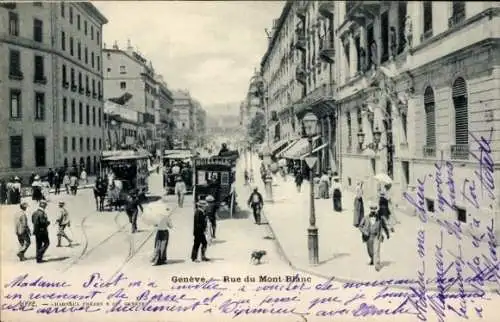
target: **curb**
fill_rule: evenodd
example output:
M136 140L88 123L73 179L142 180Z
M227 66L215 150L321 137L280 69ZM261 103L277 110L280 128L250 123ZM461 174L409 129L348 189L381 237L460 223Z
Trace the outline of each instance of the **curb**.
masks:
M355 280L334 275L329 276L319 272L311 268L300 267L292 262L285 251L283 246L276 234L271 223L266 215L266 211L264 211L262 215L266 221L270 231L273 236L274 241L278 249L279 253L286 263L295 271L308 274L325 279L326 280L332 279L337 282L345 284L346 283L361 283L370 282L370 280ZM358 288L352 287L356 289L372 288L381 287L379 288L387 287L390 289L404 290L408 291L413 284L406 284L402 285L398 285L364 286ZM439 292L439 290L435 284L436 283L427 284L426 289L431 292ZM499 294L497 288L493 287L486 287L482 290L484 290L485 294L492 293ZM417 279L416 277L401 277L399 278L395 278L392 280ZM449 291L453 290L454 286Z

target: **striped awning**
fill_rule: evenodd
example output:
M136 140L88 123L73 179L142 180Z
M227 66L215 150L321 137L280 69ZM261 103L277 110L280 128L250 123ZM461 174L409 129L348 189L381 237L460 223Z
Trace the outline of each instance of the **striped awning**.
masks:
M272 154L276 154L276 153L281 151L278 151L282 149L288 144L289 140L288 139L284 139L279 141L278 141L271 145L271 152Z
M327 147L328 145L328 143L325 143L313 149L312 154L314 154L314 153L319 151ZM307 151L305 154L300 157L300 159L303 159L311 154L309 152L308 153Z
M283 157L286 152L292 148L296 143L300 141L300 139L292 139L287 146L276 155L279 158Z
M284 153L283 157L289 159L294 159L298 160L300 159L302 155L306 154L309 148L309 143L307 138L302 138L297 142L289 149ZM320 137L320 135L319 135L315 137L313 139L313 145Z

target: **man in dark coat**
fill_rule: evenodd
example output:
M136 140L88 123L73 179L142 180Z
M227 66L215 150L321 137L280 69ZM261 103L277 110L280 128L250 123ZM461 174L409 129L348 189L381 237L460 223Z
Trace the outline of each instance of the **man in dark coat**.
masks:
M126 212L132 227L131 229L132 233L138 232L137 231L137 219L139 208L141 212L143 212L143 208L140 202L136 191L131 191L129 195L127 196L126 200Z
M249 198L247 202L249 206L253 209L253 213L254 219L256 224L260 224L261 214L261 210L264 204L262 195L258 192L258 188L256 187L255 187Z
M230 150L227 148L227 144L226 143L222 143L221 149L220 150L218 156L222 156Z
M208 203L203 200L197 201L197 208L194 215L194 227L193 232L194 238L194 242L191 255L192 262L197 262L198 254L201 245L201 255L202 261L210 261L206 256L207 242L206 238L205 233L207 226L207 219L205 213L205 209Z
M33 232L35 236L36 242L36 257L37 263L43 263L43 256L50 244L48 232L48 227L50 224L45 210L48 203L44 200L40 200L39 204L39 208L32 214Z

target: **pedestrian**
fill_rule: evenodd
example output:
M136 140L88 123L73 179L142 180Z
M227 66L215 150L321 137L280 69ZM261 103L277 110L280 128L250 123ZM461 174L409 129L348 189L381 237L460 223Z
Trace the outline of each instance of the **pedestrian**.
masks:
M297 190L300 194L301 190L301 186L303 182L303 175L301 170L299 169L297 169L295 173L295 182Z
M61 179L58 172L56 172L55 171L53 180L54 182L54 194L56 195L60 194Z
M389 240L390 236L386 221L385 217L381 216L377 210L378 206L372 202L370 204L370 213L362 219L359 227L362 234L363 242L365 242L367 247L367 251L370 258L370 262L369 265L375 265L376 272L381 269L380 251L380 246L384 239L383 232L384 232Z
M339 183L340 180L338 176L334 176L333 179L332 189L333 191L332 195L334 212L335 211L339 212L342 211L342 204L341 200L342 198L342 194L341 192L342 188L340 182Z
M52 188L54 187L54 176L55 174L53 170L51 169L53 168L49 168L47 175L47 180L51 189Z
M68 248L72 246L72 240L66 235L65 230L66 227L70 227L70 223L69 214L65 207L65 202L63 201L59 201L59 213L58 218L56 221L58 224L58 231L57 235L58 239L57 247L61 247L61 239L64 238L69 242Z
M47 216L46 211L47 202L44 200L40 200L38 209L32 214L33 232L35 236L36 244L36 259L37 263L43 263L43 257L50 244L48 231L48 227L50 223Z
M184 197L186 193L187 189L186 190L186 185L181 176L177 176L175 185L174 190L174 192L177 197L177 202L179 207L181 208L183 207Z
M208 203L206 213L211 225L211 236L214 240L216 237L216 226L217 208L217 204L215 203L215 199L212 195L208 195L205 199Z
M12 204L20 204L21 202L21 191L22 187L21 186L21 182L20 178L16 176L14 179L14 181L11 187L12 191Z
M173 228L171 217L172 214L170 208L166 207L166 214L163 214L161 219L157 225L155 225L157 230L155 240L154 254L152 260L153 265L161 265L167 263L167 250L169 239L169 229Z
M244 175L245 185L248 185L249 183L249 173L247 169L244 170Z
M83 168L80 175L80 179L82 183L82 184L86 185L87 183L87 173L84 168Z
M78 179L76 175L76 173L72 173L70 177L70 190L72 195L76 195L77 194L78 186Z
M139 210L140 210L142 214L144 211L142 206L140 202L139 201L137 194L135 190L132 190L128 195L126 199L126 212L129 219L129 221L131 225L131 232L136 234L137 230L137 219Z
M68 173L67 171L64 175L63 180L63 184L66 190L66 193L69 194L70 194L70 182L71 184L70 178Z
M358 180L355 190L354 206L354 210L353 223L354 227L359 227L359 225L361 221L364 216L363 192L363 182L359 181Z
M29 247L31 243L31 232L28 223L26 212L28 205L25 201L20 204L20 210L16 217L15 221L16 233L20 247L17 255L21 261L26 260L25 253Z
M42 186L39 175L36 175L32 184L32 199L38 202L40 202L40 200L44 199L42 191Z
M259 192L257 187L254 187L253 191L250 196L247 202L248 205L252 208L253 212L254 219L256 224L260 225L261 219L261 214L264 202L263 203L263 198L261 194Z
M322 199L328 199L329 197L329 182L330 180L326 171L323 171L323 173L320 179L319 187L320 195L319 197Z
M196 209L194 215L194 230L193 228L194 241L191 254L191 260L194 262L198 262L198 254L201 245L201 257L202 261L208 261L210 260L206 257L207 241L205 233L207 226L207 220L205 210L207 203L205 200L201 200L196 203Z
M392 232L394 232L394 229L390 219L391 215L391 213L389 203L389 198L385 189L383 187L379 192L379 200L378 204L379 210L378 210L380 215L385 218L385 219L389 225Z
M4 179L1 179L0 182L0 204L5 204L7 201L7 185Z

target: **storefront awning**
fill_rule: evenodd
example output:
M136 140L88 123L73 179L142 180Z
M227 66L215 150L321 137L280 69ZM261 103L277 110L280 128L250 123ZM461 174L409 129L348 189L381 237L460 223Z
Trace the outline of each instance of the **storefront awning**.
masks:
M278 141L271 145L271 152L273 155L281 151L289 142L289 140L288 139L284 139L279 141Z
M289 159L296 159L296 160L300 159L302 155L306 154L309 148L309 143L307 138L301 138L298 142L294 144L291 148L284 153L283 157ZM315 137L313 139L313 145L320 137L319 135Z
M327 147L328 145L328 143L325 143L313 149L312 153L314 154L314 153L319 151ZM308 153L307 151L305 154L300 157L300 159L303 159L311 154L309 152Z
M284 157L285 153L292 148L294 148L292 147L302 139L292 139L289 144L282 150L277 154L277 157L280 158Z

